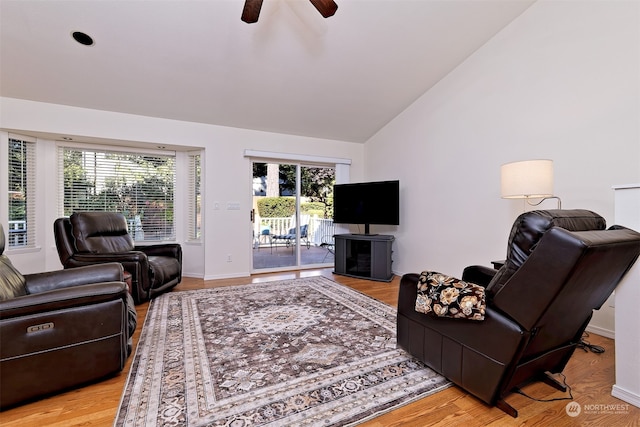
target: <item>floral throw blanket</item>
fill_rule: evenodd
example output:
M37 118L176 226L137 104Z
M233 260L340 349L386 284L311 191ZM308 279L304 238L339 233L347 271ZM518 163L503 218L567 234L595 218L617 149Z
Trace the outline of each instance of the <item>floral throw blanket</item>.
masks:
M476 320L484 320L486 306L485 291L483 287L473 283L463 281L437 272L423 271L420 276L417 286L417 297L415 307L417 312L433 315L439 317Z

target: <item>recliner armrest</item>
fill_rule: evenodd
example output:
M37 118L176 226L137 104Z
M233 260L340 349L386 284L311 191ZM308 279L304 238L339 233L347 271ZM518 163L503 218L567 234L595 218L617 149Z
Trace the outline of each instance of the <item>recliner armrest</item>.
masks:
M182 249L180 244L166 243L168 244L160 244L145 246L141 245L134 248L137 252L138 251L144 252L148 256L166 256L182 260Z
M85 253L78 253L73 255L72 259L73 263L78 264L78 263L87 265L91 264L113 262L144 262L147 260L147 256L143 251L134 251L103 254Z
M480 265L475 265L466 267L463 271L462 278L463 281L474 283L483 287L486 287L494 277L498 270L488 267Z
M41 273L24 275L26 282L25 286L28 294L34 294L67 287L72 287L94 283L107 282L123 282L123 267L118 263L113 262L111 263L99 264Z
M3 319L32 314L39 314L50 311L57 310L62 310L71 307L86 306L97 303L119 299L127 300L127 287L125 283L121 282L103 282L49 290L39 293L18 297L0 302L0 319Z
M131 251L108 254L98 254L88 253L74 254L68 261L65 267L68 268L115 262L120 263L124 269L132 275L132 284L131 293L136 303L140 303L149 299L149 290L151 286L149 257L143 251Z

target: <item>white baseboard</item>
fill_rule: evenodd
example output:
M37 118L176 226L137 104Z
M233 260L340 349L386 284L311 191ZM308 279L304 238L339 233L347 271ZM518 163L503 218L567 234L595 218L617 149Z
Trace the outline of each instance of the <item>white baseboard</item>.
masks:
M196 273L184 272L183 270L182 276L185 277L194 278L203 279L204 275L201 273Z
M612 396L622 400L635 406L640 408L640 394L627 390L614 384L612 388L611 396Z
M588 325L586 329L586 331L612 339L615 339L615 331L596 326Z
M237 273L222 275L208 275L204 277L204 280L226 279L232 278L249 277L250 273L246 272L248 273Z

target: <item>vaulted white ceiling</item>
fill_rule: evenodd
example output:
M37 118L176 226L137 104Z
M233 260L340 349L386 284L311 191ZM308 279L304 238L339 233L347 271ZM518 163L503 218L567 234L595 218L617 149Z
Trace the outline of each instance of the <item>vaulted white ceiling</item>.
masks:
M335 0L339 8L334 16L324 20L308 0L264 0L259 22L249 25L240 20L244 0L0 0L0 96L156 117L363 143L531 5L534 0ZM83 31L95 39L93 47L79 44L70 36L73 31Z

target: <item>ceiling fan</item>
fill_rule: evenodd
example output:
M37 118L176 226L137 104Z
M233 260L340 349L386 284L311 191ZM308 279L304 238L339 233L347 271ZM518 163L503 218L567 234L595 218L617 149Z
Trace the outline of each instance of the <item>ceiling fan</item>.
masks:
M241 20L247 23L254 23L258 21L259 16L263 0L245 0L244 8L242 13ZM334 15L338 7L336 3L332 0L309 0L325 19Z

